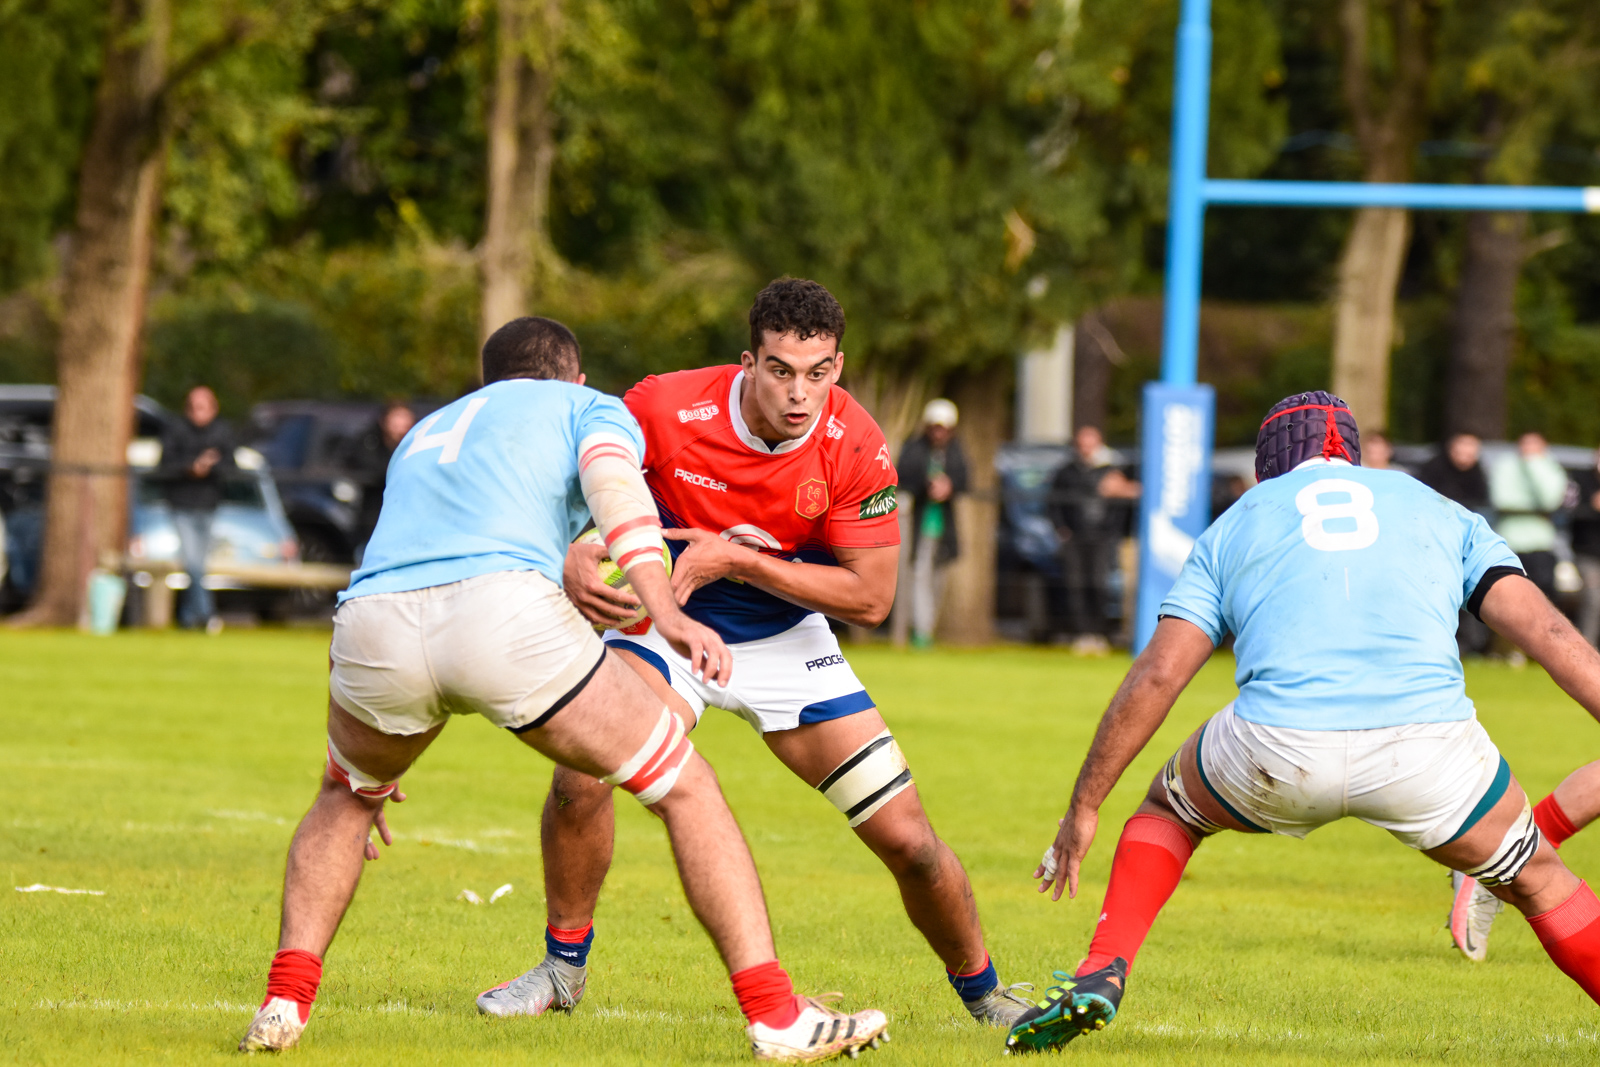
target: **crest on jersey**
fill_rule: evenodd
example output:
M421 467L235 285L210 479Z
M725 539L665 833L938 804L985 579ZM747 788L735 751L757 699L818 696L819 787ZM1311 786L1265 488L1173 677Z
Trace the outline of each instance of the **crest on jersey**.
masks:
M824 512L828 505L828 492L826 482L819 478L811 478L803 482L797 487L795 508L798 514L807 519L814 519Z

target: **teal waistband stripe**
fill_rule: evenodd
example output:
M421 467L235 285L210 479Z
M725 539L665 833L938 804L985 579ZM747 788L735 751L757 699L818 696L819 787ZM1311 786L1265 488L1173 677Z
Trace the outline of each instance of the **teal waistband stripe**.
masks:
M1444 844L1450 844L1464 835L1494 807L1505 794L1510 783L1511 773L1508 763L1502 754L1495 777L1487 790L1460 827Z

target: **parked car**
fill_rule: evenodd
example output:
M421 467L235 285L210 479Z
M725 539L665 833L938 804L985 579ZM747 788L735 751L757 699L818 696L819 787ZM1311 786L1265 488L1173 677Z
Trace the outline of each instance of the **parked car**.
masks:
M294 608L295 594L275 582L253 581L239 573L259 568L283 568L299 563L299 548L263 457L251 448L240 448L234 453L239 472L225 484L223 500L213 522L213 546L205 585L217 591L219 611L250 611L276 617ZM4 516L9 567L0 590L0 609L20 608L35 591L43 539L45 492L50 456L50 428L56 393L54 387L34 385L0 385L0 511ZM173 591L187 587L188 577L178 569L178 536L158 482L151 476L161 457L160 431L176 416L148 397L135 397L135 436L127 451L131 471L128 564L135 590L147 591L158 581ZM129 611L136 619L147 598L136 593L129 598Z
M386 405L377 402L287 400L260 403L251 412L250 441L267 461L306 560L352 563L370 533L380 499L374 496L381 471L382 456L377 427ZM418 419L438 408L439 402L417 401L409 405Z

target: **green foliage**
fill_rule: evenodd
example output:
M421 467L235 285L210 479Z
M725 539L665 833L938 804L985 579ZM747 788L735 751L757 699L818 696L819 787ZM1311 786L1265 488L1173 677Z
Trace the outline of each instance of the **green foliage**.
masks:
M0 176L0 293L10 291L46 273L51 267L50 241L70 219L77 161L90 113L105 24L102 4L81 0L0 0Z

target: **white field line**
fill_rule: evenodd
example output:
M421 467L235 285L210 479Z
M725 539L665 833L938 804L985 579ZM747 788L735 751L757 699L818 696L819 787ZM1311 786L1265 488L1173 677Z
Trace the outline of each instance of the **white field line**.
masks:
M212 810L207 812L212 817L231 820L243 821L264 822L279 826L288 825L288 820L279 816L274 816L267 813L256 811L230 810Z
M39 883L35 883L28 886L20 886L14 887L17 892L25 893L48 892L67 895L105 896L105 891L49 886Z
M150 1011L204 1013L216 1012L246 1014L252 1014L258 1009L254 1005L215 1000L210 1003L100 999L58 1001L42 999L32 1006L35 1010L48 1011L76 1010L121 1013ZM319 1013L336 1014L347 1012L367 1014L399 1014L429 1016L436 1014L432 1009L415 1008L403 1001L353 1008L319 1006Z

